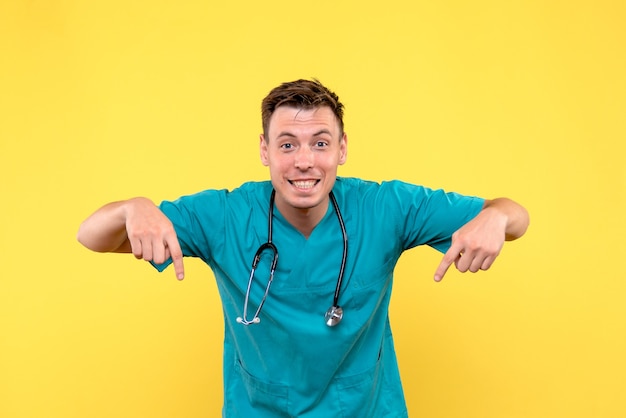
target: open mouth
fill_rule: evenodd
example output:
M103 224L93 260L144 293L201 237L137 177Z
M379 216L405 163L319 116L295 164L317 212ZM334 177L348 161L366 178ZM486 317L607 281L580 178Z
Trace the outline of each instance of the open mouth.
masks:
M299 189L310 189L312 188L319 183L320 180L290 180L289 183Z

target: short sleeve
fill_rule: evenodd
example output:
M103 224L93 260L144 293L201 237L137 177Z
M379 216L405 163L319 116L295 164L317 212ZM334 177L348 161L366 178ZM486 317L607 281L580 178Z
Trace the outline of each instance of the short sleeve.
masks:
M219 237L223 237L225 198L227 191L223 190L207 190L196 194L182 197L174 201L164 201L158 206L172 223L176 232L184 257L197 257L207 262L211 259L211 245L218 244ZM169 260L162 264L153 264L158 271L162 271L173 261Z
M380 187L385 191L385 199L394 206L391 210L398 219L397 225L400 230L396 231L401 237L403 249L408 249L420 245L428 245L443 253L448 249L451 244L452 234L472 219L481 211L484 204L484 199L472 196L467 196L452 192L447 192L440 189L436 190L399 181L384 182Z

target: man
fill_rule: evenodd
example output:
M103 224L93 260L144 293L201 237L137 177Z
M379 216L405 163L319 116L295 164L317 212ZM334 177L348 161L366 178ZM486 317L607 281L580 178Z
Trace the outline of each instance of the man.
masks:
M209 190L157 206L145 197L107 204L82 223L77 239L93 251L133 253L136 257L152 262L160 271L172 262L178 280L184 277L183 256L201 257L212 269L216 278L225 316L223 417L407 417L388 316L394 266L403 251L425 243L445 253L433 278L439 282L453 263L462 272L489 269L506 241L522 237L529 223L526 210L509 199L486 200L438 191L397 181L379 184L358 179L337 177L337 168L346 161L348 139L343 126L343 106L336 95L317 81L300 80L279 85L262 102L263 133L260 137L260 161L269 168L271 181L247 183L231 191Z

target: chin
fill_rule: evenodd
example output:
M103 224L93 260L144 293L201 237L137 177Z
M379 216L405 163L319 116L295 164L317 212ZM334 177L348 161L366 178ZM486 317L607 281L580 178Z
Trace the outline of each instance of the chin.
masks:
M293 207L297 209L305 210L310 209L317 207L324 201L324 197L328 196L328 194L316 193L314 195L304 196L293 196L292 198L288 199L288 203Z
M320 205L321 202L320 199L304 198L296 198L291 202L291 206L292 206L297 209L305 210L314 208Z

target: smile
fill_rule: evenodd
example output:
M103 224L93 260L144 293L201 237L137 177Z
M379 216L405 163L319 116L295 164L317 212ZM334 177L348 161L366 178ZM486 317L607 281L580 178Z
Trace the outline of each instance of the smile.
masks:
M292 180L294 181L289 181L289 183L300 189L310 189L314 187L319 181L320 180Z

